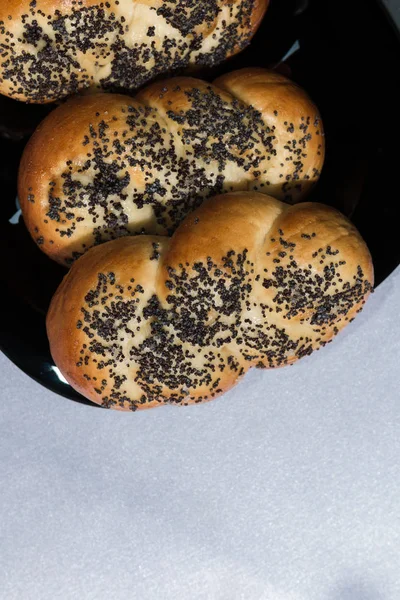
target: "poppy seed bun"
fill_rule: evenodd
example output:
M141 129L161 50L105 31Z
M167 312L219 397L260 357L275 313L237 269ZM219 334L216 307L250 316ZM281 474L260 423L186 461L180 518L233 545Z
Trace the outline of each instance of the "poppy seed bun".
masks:
M35 103L51 102L88 88L135 90L160 74L187 67L213 66L244 48L251 40L267 8L269 0L208 0L201 2L194 0L111 0L107 1L89 0L2 0L0 4L0 93L21 101Z
M212 85L196 78L180 77L154 83L143 89L134 99L121 95L98 95L74 98L52 112L37 129L25 149L19 171L19 197L25 223L33 238L43 251L54 260L67 265L92 246L122 236L142 233L160 235L172 234L183 218L206 198L223 192L256 190L293 204L303 199L319 177L324 159L324 140L322 124L317 108L301 88L284 77L268 70L255 68L240 70L221 77Z
M272 368L290 364L328 343L361 309L373 286L373 269L369 251L354 226L337 211L321 204L305 203L291 206L257 192L239 192L211 198L186 218L171 238L154 236L125 237L94 247L75 262L54 296L47 317L47 329L52 355L57 366L72 386L87 398L104 406L124 410L147 408L166 403L183 405L211 400L230 388L252 367Z

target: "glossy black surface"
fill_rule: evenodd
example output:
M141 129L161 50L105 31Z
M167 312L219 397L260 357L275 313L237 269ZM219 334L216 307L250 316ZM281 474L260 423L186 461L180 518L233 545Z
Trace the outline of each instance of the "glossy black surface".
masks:
M371 0L353 0L330 2L299 0L273 0L267 16L251 46L244 52L213 72L200 74L210 80L222 72L245 66L276 66L297 41L300 47L278 68L306 88L321 110L326 131L327 155L321 180L309 199L333 205L350 217L369 245L374 261L377 285L387 277L400 261L400 247L397 231L398 208L397 173L399 157L400 127L398 116L400 76L400 44L396 31L378 2ZM0 346L8 357L31 377L61 395L91 405L60 378L50 355L45 328L45 316L51 297L66 271L42 254L28 234L21 218L11 218L16 214L17 173L21 153L34 128L53 107L28 106L0 97L0 180L1 184L0 237L2 263L0 281L3 311L1 322Z

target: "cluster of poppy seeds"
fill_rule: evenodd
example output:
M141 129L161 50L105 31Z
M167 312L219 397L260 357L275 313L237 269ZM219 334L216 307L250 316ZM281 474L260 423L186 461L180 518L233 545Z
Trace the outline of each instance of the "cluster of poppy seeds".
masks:
M145 295L145 289L132 278L128 286L119 285L114 273L99 273L97 286L87 293L76 327L85 333L77 365L83 372L84 378L91 382L104 407L119 406L135 410L141 405L150 402L185 404L210 400L224 390L224 379L233 382L252 366L263 368L282 366L304 356L325 345L348 318L349 311L357 307L358 313L371 287L360 266L356 267L352 283L343 281L340 268L347 263L341 259L340 252L328 246L316 251L323 263L320 270L296 261L296 244L285 239L284 232L280 229L277 252L265 252L265 247L277 240L269 239L257 260L251 258L246 247L240 252L232 250L216 261L210 255L206 260L169 267L164 283L169 293L162 304L157 294ZM132 398L126 384L133 380L141 392ZM292 318L301 324L301 328L289 328ZM274 265L273 271L259 266L266 263ZM302 235L311 240L316 233ZM316 259L310 250L310 263ZM296 338L293 331L301 332ZM84 372L87 366L90 374Z
M280 187L285 200L289 202L301 191L301 181L306 147L311 138L308 128L310 117L303 117L284 141L290 152L283 149L275 134L276 125L268 126L259 111L230 96L222 98L217 88L210 85L193 86L192 80L183 87L173 84L173 79L170 88L164 87L160 95L167 108L165 115L161 115L159 109L133 101L117 109L104 120L103 113L96 112L81 139L80 151L73 160L68 160L62 173L49 182L47 202L49 207L43 217L45 223L52 221L58 223L55 232L61 238L69 237L68 245L74 249L67 261L68 265L89 247L127 234L171 234L187 214L197 207L205 198L229 191L253 188L269 193L268 171L270 163L277 171L277 153L284 152L286 157L281 166L285 176ZM91 224L92 240L88 240L87 224ZM174 107L182 105L182 99L186 104L185 110ZM80 222L84 228L83 240L79 228ZM171 92L172 100L167 100L166 92ZM145 210L151 207L151 218ZM235 184L231 179L234 172Z
M143 34L143 23L140 16L132 18L130 9L124 13L124 3L118 0L112 2L99 2L94 6L85 6L85 1L75 0L67 13L61 2L55 2L55 10L50 12L41 8L41 0L32 0L26 13L17 16L10 14L0 22L0 88L6 81L9 96L23 96L27 101L38 103L54 100L73 94L82 89L96 85L108 90L134 90L159 74L178 70L192 64L212 66L248 44L253 33L251 20L256 0L236 0L230 3L213 0L202 2L195 0L165 0L159 7L145 6L152 14L146 17L151 24ZM13 27L17 19L23 27ZM221 14L224 6L229 12ZM212 36L211 47L207 42ZM144 7L139 1L137 7ZM8 14L3 8L1 14ZM209 50L205 51L206 42Z

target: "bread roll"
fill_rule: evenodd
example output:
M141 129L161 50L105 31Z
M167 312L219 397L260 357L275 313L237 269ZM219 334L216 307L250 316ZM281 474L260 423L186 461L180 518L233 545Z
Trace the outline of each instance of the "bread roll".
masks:
M26 147L20 167L19 196L25 222L33 238L43 251L56 261L67 265L93 245L125 235L141 233L161 235L171 234L186 215L207 197L228 191L257 190L291 203L302 199L318 179L324 161L324 140L321 120L317 109L302 89L282 76L263 69L244 69L221 77L212 85L197 79L182 77L154 83L141 91L134 99L120 95L99 95L72 99L52 112L39 127Z
M0 93L25 102L38 103L52 102L86 88L96 87L111 90L119 89L134 90L159 74L186 67L211 66L238 52L247 45L255 32L267 8L269 0L148 0L2 0L0 4Z
M353 225L337 211L321 204L305 203L291 206L256 192L238 192L209 199L180 225L172 238L155 236L124 237L93 248L75 262L54 296L47 316L47 329L52 355L59 369L72 386L87 398L103 406L123 410L148 408L167 403L183 405L211 400L234 385L251 367L272 368L290 364L327 344L361 309L373 285L373 267L368 249Z

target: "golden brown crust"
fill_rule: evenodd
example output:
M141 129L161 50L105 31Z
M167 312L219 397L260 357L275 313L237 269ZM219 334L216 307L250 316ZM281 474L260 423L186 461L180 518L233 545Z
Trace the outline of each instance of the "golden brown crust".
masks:
M124 238L93 248L91 252L84 255L76 268L72 269L64 279L53 299L47 317L47 327L53 358L67 380L76 390L94 402L99 402L99 396L96 392L97 386L105 388L101 391L109 389L110 385L104 387L101 383L106 370L96 368L96 364L91 361L94 379L98 374L97 380L93 379L91 386L85 378L82 368L76 367L81 357L81 349L84 343L90 340L83 330L76 328L76 324L82 317L80 306L89 290L96 287L98 283L98 274L113 272L120 286L131 287L131 273L135 274L136 282L148 282L155 277L157 262L149 260L153 250L153 243L158 243L160 248L169 246L169 238L164 238L145 236ZM144 298L150 297L153 290L149 288ZM110 383L116 382L110 377ZM128 290L128 297L132 290Z
M251 20L253 33L255 33L260 25L264 17L269 5L270 0L256 0L255 5L253 11L251 15Z
M319 111L305 91L293 82L278 73L259 68L245 68L221 76L213 83L218 87L228 92L246 104L250 103L262 114L265 121L270 127L274 127L274 135L278 137L282 151L280 158L284 168L270 170L267 193L291 203L308 192L320 175L324 163L325 153L325 141L323 125ZM282 179L286 182L284 194L278 192L282 186ZM298 161L302 163L300 172L296 172ZM301 185L301 194L296 193L297 185Z
M76 261L53 298L47 319L47 328L53 358L61 371L74 388L93 401L120 410L135 410L169 403L181 405L209 401L229 389L253 366L271 368L290 364L326 344L360 311L373 286L372 261L366 245L352 224L337 211L319 204L306 203L291 207L265 195L248 192L227 194L209 200L185 219L172 238L144 236L123 238L94 248Z
M201 5L187 0L124 0L105 2L97 0L36 0L6 1L0 4L0 93L25 102L47 103L89 88L103 88L107 90L135 90L158 75L187 67L211 66L238 52L248 44L268 6L268 0L209 0Z
M72 99L52 112L34 134L25 151L20 168L19 195L25 222L32 236L46 254L66 265L92 245L123 235L143 232L160 235L173 232L185 216L204 198L223 192L246 190L257 190L292 203L301 200L318 179L324 156L323 130L318 111L302 89L281 76L262 69L246 69L221 78L213 85L192 77L178 77L154 83L141 90L134 99L125 96L101 94Z
M269 6L270 0L255 0L253 9L250 16L250 23L251 39L257 31L266 13ZM227 55L227 58L232 56L239 52L243 49L243 44L240 42L237 43ZM229 4L229 0L226 0L228 4Z
M87 146L83 144L85 131L89 131L92 123L104 122L108 124L114 115L126 109L127 105L136 106L135 100L128 100L126 96L102 94L101 96L97 95L72 98L52 112L39 126L28 142L22 157L19 170L18 183L19 197L25 223L33 238L42 250L57 262L65 265L75 252L95 244L88 224L94 226L90 215L86 212L86 221L78 223L74 222L78 227L80 239L78 248L68 235L60 236L60 225L68 225L68 220L64 219L64 223L60 223L58 218L53 219L47 214L52 208L50 197L62 197L65 174L69 172L67 162L73 160L75 172L81 168L88 158ZM121 135L126 126L123 122L119 128ZM138 172L139 181L143 178ZM68 230L65 226L61 231Z

